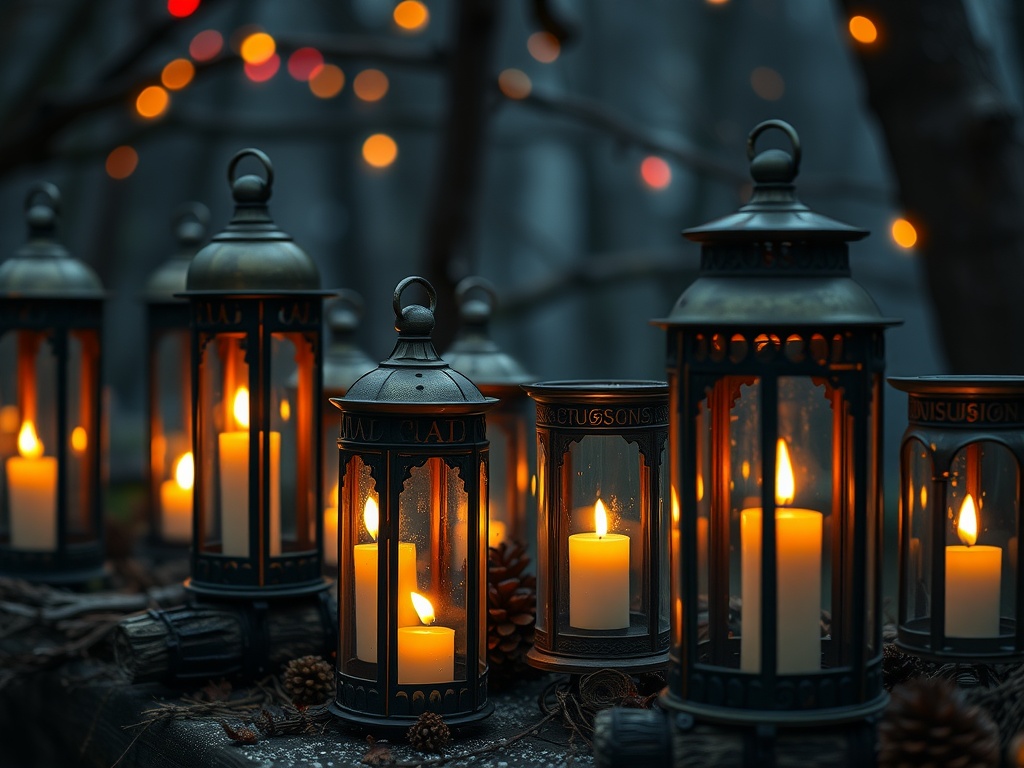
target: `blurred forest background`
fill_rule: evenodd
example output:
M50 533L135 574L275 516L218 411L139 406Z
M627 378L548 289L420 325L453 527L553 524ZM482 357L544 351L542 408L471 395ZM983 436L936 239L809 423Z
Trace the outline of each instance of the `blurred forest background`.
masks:
M794 124L804 144L798 195L820 213L872 230L872 237L851 247L854 274L887 314L906 321L888 334L888 373L906 375L946 372L1023 372L1024 250L1020 228L1024 168L1015 134L1022 91L1019 42L1024 38L1024 10L1016 0L930 0L926 4L836 0L425 0L3 0L0 20L0 259L24 241L23 198L33 180L52 180L64 193L62 241L99 273L109 293L104 371L110 390L111 478L142 478L143 467L144 282L174 251L171 215L186 200L209 205L213 235L231 215L226 163L240 147L259 146L275 163L272 216L319 264L325 288L355 288L367 301L359 339L372 358L384 359L393 344L391 293L402 276L423 273L440 289L440 348L447 347L455 315L451 288L465 274L485 275L500 288L495 337L539 378L664 377L663 333L647 322L666 313L695 274L699 250L678 232L734 211L747 196L746 133L763 118L782 118ZM898 484L896 446L906 418L903 399L887 393L886 485ZM855 15L874 22L867 31L849 23Z

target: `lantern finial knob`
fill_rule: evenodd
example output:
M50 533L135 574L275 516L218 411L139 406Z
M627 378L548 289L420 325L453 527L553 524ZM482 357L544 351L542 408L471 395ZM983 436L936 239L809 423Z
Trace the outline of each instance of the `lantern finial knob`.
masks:
M324 308L327 325L331 332L332 338L342 338L348 336L358 327L364 311L364 302L360 294L350 289L339 289L335 298L325 302Z
M270 198L273 182L273 169L272 164L268 156L260 150L255 148L247 148L237 152L228 165L228 180L232 187L233 196L236 204L265 205ZM235 179L235 171L240 161L249 156L256 158L264 168L266 179L253 174L248 174Z
M497 302L497 294L494 285L485 278L473 276L465 278L459 283L456 289L456 296L462 321L467 325L476 326L485 326L489 321ZM475 290L484 293L486 298L477 298L469 295Z
M47 182L40 182L33 185L27 193L24 205L30 238L46 238L51 237L55 234L58 214L60 207L60 193L56 186Z
M762 122L753 129L748 137L747 150L748 157L751 161L751 176L757 184L791 184L798 173L801 156L801 147L799 137L794 128L785 121L774 119ZM756 154L755 149L756 139L771 127L777 129L785 133L789 139L792 147L792 153L777 149L768 149Z
M198 245L205 239L210 215L208 207L199 202L189 202L179 207L172 220L175 236L182 251L190 251L194 252Z
M396 317L395 329L403 336L429 336L435 325L434 314L436 307L436 293L432 285L425 278L417 276L411 276L402 280L396 287L394 294L393 305ZM401 304L401 294L411 283L420 283L425 289L428 296L429 308L414 304L403 308Z

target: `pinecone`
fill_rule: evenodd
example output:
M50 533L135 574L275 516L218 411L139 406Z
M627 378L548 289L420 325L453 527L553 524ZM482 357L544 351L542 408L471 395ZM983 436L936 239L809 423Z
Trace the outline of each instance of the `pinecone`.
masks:
M531 573L524 573L531 561L526 552L525 546L519 543L502 542L499 546L490 548L488 561L488 659L490 667L490 682L497 688L534 670L526 664L526 655L533 643L536 619L536 577Z
M416 723L410 727L407 733L407 740L414 748L424 751L441 753L449 743L451 736L450 730L443 720L442 716L434 712L425 711L419 717Z
M891 691L895 686L903 684L913 679L923 676L926 671L925 665L919 657L904 652L893 643L887 643L883 645L882 668L882 674L883 684L886 690Z
M288 662L285 666L283 674L284 687L296 705L303 706L321 704L333 695L335 685L333 665L318 656L308 655Z
M968 703L963 692L944 679L932 678L918 678L896 688L879 727L879 767L885 768L996 768L1000 760L1000 746L997 728L985 710Z

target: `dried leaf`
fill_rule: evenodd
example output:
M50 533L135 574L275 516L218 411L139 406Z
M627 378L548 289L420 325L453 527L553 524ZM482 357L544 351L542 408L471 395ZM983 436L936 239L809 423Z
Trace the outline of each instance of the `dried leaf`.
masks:
M242 744L255 744L258 740L258 735L250 728L242 726L236 729L231 726L225 721L219 721L227 736L237 743Z
M381 744L377 744L371 736L367 738L370 747L366 754L361 758L361 763L373 766L387 766L392 764L396 761L389 747Z

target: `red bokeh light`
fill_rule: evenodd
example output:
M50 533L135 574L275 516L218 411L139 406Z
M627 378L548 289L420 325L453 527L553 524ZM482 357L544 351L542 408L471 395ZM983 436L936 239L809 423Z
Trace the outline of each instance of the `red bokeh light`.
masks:
M209 29L198 33L192 40L189 46L189 54L196 61L207 61L217 56L223 48L224 42L223 36L216 30Z
M323 65L324 61L322 54L314 48L310 47L296 49L289 57L287 66L289 74L298 81L305 82Z
M644 182L653 189L658 190L666 188L671 183L671 169L666 161L659 157L653 156L649 156L642 161L641 168L641 176Z
M180 18L184 18L195 12L200 4L200 0L167 0L167 6L169 13L173 16Z
M244 66L246 76L252 81L258 83L267 81L274 77L280 68L281 60L279 55L275 53L270 58L265 61L255 65L247 63Z

